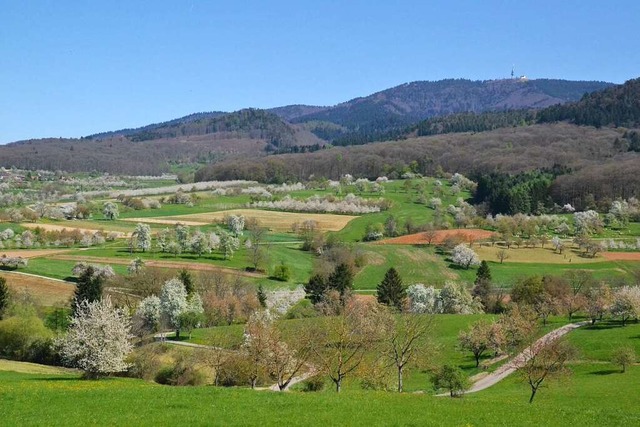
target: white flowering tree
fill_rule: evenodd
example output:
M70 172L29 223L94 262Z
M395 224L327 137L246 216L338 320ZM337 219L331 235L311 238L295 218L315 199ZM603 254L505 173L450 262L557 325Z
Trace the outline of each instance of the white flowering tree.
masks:
M144 330L154 332L158 330L161 322L161 299L154 295L147 297L141 301L136 312L136 317L141 321L141 326Z
M160 297L160 302L163 321L170 327L176 329L176 336L179 337L180 329L180 315L184 312L187 307L187 293L184 284L179 280L174 278L169 280L163 285Z
M223 254L225 259L231 259L236 250L238 250L240 246L240 242L238 238L228 232L221 230L219 235L220 239L220 249Z
M132 235L136 237L136 246L144 252L151 248L151 230L149 224L138 223Z
M463 285L451 282L447 282L439 293L438 304L442 313L449 314L467 314L482 313L482 306L479 300L473 298L469 291Z
M433 286L426 286L420 283L412 285L407 288L407 296L409 300L409 310L413 313L436 313L439 311L438 306L438 293Z
M114 308L108 296L102 300L93 302L84 301L80 303L76 315L71 321L69 331L60 343L60 353L65 364L83 370L86 378L97 378L112 373L125 371L128 367L125 359L132 349L129 317L121 311Z
M613 303L610 309L612 316L621 320L624 327L629 319L634 318L640 318L640 287L636 286L633 287L625 286L618 289L615 293Z
M230 231L237 237L243 234L243 231L245 227L245 220L244 216L230 215L228 218L227 224Z
M129 274L133 275L141 273L144 269L145 263L141 258L137 257L135 259L131 261L127 267L127 270Z
M119 216L119 212L118 207L115 203L111 202L106 202L103 207L103 214L106 219L111 220L116 220Z
M480 260L477 254L471 248L464 244L460 244L455 246L452 252L452 260L455 264L467 269L471 266L475 266L480 264Z
M196 230L191 237L189 245L192 251L200 257L204 253L211 253L211 241L210 236L208 236L200 230Z

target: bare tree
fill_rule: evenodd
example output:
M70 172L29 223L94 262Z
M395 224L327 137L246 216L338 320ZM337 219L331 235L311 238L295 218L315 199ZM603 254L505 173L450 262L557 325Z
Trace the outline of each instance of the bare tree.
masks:
M403 376L406 366L417 360L420 356L424 355L425 339L431 328L432 324L432 317L423 315L413 314L404 314L397 317L390 315L389 320L384 339L384 354L386 357L397 370L397 378L398 392L403 392Z
M501 264L507 259L509 258L509 255L506 249L500 249L496 254L497 257Z
M344 378L356 371L364 361L367 353L377 341L380 309L378 305L364 303L354 300L347 305L341 315L331 318L325 318L323 323L314 334L317 338L314 353L320 371L328 375L335 385L336 392L340 392Z
M529 403L532 403L536 394L545 380L557 379L571 373L566 367L566 363L576 354L576 350L564 341L556 340L547 340L532 346L526 352L528 359L518 369L524 380L530 385L531 393Z

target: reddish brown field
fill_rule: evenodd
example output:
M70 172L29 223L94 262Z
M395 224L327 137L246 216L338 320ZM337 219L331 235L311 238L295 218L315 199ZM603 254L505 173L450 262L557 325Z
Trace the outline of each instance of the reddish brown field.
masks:
M640 261L640 252L604 252L601 254L607 261Z
M450 237L458 237L465 242L473 242L486 239L495 233L489 231L478 229L453 229L451 230L439 230L435 232L435 236L430 243L435 244L439 244ZM424 232L382 240L378 244L406 245L429 244L428 240Z

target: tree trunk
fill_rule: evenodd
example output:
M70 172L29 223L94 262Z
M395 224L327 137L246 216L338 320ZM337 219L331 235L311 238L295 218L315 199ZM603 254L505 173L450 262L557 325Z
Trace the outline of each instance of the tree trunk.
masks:
M403 392L403 367L398 367L398 392Z
M532 392L529 400L530 405L533 402L535 395L537 391L537 388L532 388Z
M339 393L341 390L341 379L336 379L338 380L333 380L335 384L336 388L336 392Z
M258 378L255 377L251 378L251 388L254 389L255 389L257 383L257 379Z
M179 340L180 336L180 329L176 329L176 333L175 334L176 340Z

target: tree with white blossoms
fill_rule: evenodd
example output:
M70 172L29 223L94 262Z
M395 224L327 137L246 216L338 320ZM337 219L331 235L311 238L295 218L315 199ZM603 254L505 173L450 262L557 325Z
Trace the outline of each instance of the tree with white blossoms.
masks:
M244 216L230 215L228 218L227 224L230 231L237 237L243 234L243 231L245 227L245 220Z
M160 300L162 319L165 324L170 327L176 329L176 337L179 337L180 331L180 315L184 312L187 307L187 292L183 283L179 280L174 278L167 281L163 286L161 291Z
M140 273L144 270L145 263L141 258L137 257L135 259L131 261L127 267L127 272L131 275L135 275Z
M182 251L187 251L189 248L189 227L185 225L178 223L175 227L176 240L180 247Z
M439 294L438 303L441 312L445 314L467 314L482 313L482 306L481 302L473 297L464 285L451 282L447 282L441 290Z
M210 236L208 236L200 230L196 230L191 237L189 245L191 248L192 252L196 253L199 258L203 253L211 253L211 241Z
M467 269L471 266L480 265L480 260L477 254L471 248L464 244L459 244L453 249L452 254L452 260L455 264Z
M220 248L223 254L225 259L231 259L235 251L239 249L240 245L239 239L230 233L223 230L221 230L219 234L220 240Z
M129 367L125 360L132 349L129 317L121 311L113 307L110 299L107 295L103 300L92 302L83 301L79 306L76 315L71 321L68 333L60 342L60 354L65 364L83 370L86 378L94 379L112 373L124 371Z
M118 207L115 203L111 202L106 202L103 207L103 214L106 219L111 220L116 220L119 216L119 212Z
M437 304L438 300L438 293L433 286L426 286L420 283L412 285L407 288L407 296L409 300L409 310L413 313L428 313L430 314L439 312Z
M599 216L597 212L593 210L590 210L582 212L574 212L574 219L575 231L577 235L582 234L590 234L602 232L601 231L603 227L603 223Z
M137 247L144 252L151 248L151 232L149 224L138 223L132 235L135 236L136 240Z
M640 316L640 287L636 286L631 287L629 286L624 286L616 290L610 310L613 317L618 318L622 321L622 325L625 326L627 321L632 318L638 319Z
M136 312L136 318L140 321L140 325L143 330L151 332L156 332L159 328L161 320L161 299L152 294L141 301Z

